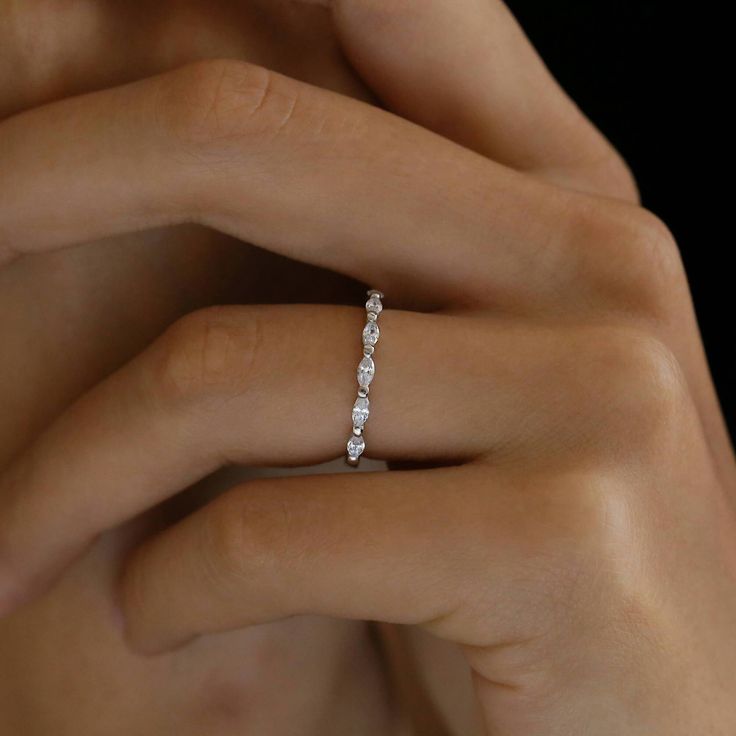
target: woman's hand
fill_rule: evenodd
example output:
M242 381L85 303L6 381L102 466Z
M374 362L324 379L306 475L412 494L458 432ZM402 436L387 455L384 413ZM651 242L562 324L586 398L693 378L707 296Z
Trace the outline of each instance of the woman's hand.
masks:
M414 624L461 646L473 670L488 731L501 734L727 734L735 729L736 531L733 459L713 395L676 247L663 224L637 206L631 180L616 154L557 89L500 5L470 2L385 5L358 1L334 4L335 20L348 56L382 99L415 124L375 108L240 62L210 60L134 84L39 108L2 123L2 162L17 174L1 187L2 244L10 255L23 235L24 248L39 251L126 230L182 221L198 221L279 252L367 282L387 294L366 445L372 456L426 467L382 473L254 480L232 491L140 547L122 580L122 602L131 646L150 653L177 646L194 636L306 613ZM139 357L87 394L9 468L0 481L0 595L7 611L41 590L97 536L227 463L303 465L340 455L348 427L362 309L323 306L258 306L208 310L186 317ZM420 304L429 314L389 308Z

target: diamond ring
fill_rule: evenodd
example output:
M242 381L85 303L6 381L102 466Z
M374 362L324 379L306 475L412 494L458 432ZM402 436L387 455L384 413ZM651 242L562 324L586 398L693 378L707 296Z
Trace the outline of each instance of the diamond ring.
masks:
M378 318L383 309L382 300L384 296L381 292L373 289L367 292L368 298L366 305L367 320L362 332L363 356L358 366L357 372L358 394L352 410L352 433L347 443L347 451L346 462L356 467L365 449L365 440L363 436L363 430L370 413L369 388L375 373L375 364L372 356L380 334L378 323Z

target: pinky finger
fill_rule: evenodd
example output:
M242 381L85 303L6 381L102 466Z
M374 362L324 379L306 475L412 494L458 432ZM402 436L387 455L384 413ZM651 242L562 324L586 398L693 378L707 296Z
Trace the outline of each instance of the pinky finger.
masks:
M479 646L494 628L510 625L499 618L510 606L488 606L489 612L476 631L455 628L459 622L454 613L477 582L470 580L482 559L495 560L482 574L486 583L502 601L518 565L513 560L517 546L509 544L519 507L503 481L485 466L474 465L428 470L326 475L254 480L233 489L188 518L146 542L133 555L121 584L128 639L134 648L147 654L170 650L199 635L268 622L295 615L310 614L428 626L444 637Z

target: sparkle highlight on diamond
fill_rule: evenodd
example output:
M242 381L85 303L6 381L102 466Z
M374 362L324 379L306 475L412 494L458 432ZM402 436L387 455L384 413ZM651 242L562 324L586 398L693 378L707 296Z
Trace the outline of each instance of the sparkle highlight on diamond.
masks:
M364 387L368 387L374 378L375 372L375 364L373 358L365 355L361 361L360 361L357 372L357 378L359 386Z
M352 412L352 416L353 426L361 428L364 426L369 416L370 410L370 403L368 397L360 397L356 399Z

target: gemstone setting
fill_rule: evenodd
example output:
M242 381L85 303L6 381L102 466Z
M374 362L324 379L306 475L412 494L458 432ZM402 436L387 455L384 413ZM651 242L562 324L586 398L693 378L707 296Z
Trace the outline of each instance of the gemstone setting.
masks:
M358 397L355 402L352 411L352 416L353 426L361 428L365 425L370 413L370 400L366 397Z
M365 439L361 436L352 435L348 441L346 446L349 459L357 460L361 456L365 449Z
M382 312L383 308L380 298L377 294L372 294L367 301L365 305L368 312L372 312L378 316Z
M360 362L357 371L357 378L359 386L365 388L369 386L373 379L375 374L375 364L373 358L369 356L364 356Z
M363 330L362 337L364 346L375 346L378 341L380 334L380 329L376 321L368 321Z
M366 312L366 320L362 333L362 346L363 356L358 365L356 374L358 385L357 397L354 403L351 414L352 422L352 433L346 444L347 453L346 460L349 465L357 466L366 446L363 434L365 426L370 415L369 387L375 375L375 365L373 357L380 334L380 329L377 323L379 316L383 310L382 300L384 296L381 292L371 288L367 293L368 298L365 304Z

